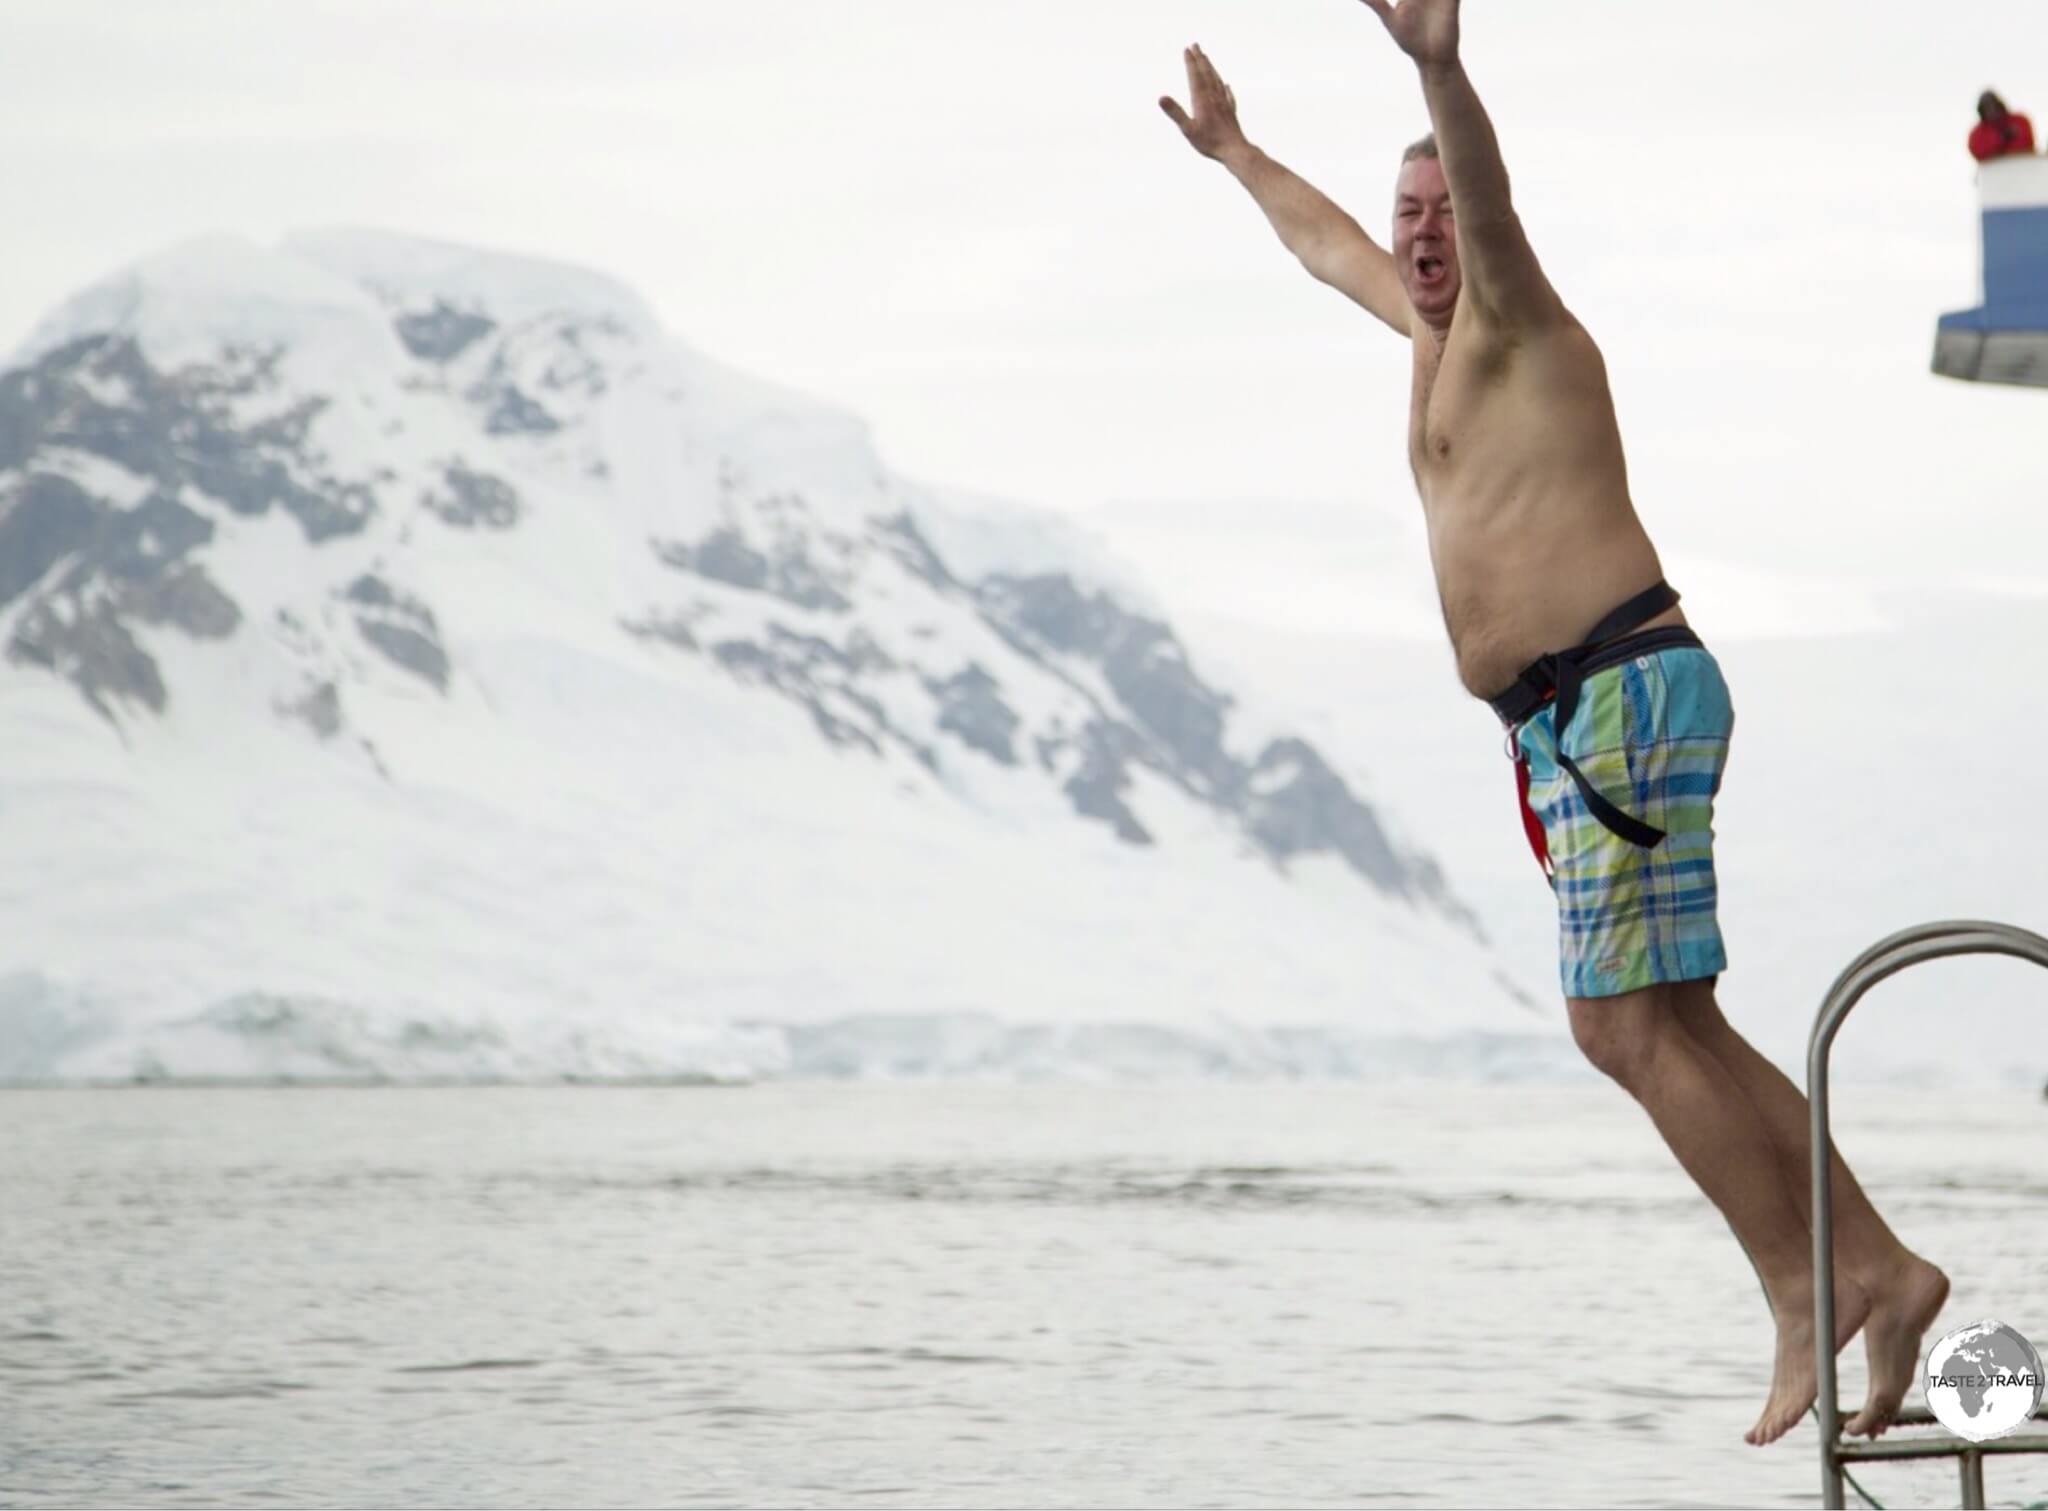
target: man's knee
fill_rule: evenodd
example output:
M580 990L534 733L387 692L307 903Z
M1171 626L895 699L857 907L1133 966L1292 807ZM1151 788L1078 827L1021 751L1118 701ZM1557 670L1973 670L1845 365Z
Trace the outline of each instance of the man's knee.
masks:
M1670 984L1670 1008L1677 1022L1697 1041L1710 1048L1734 1032L1718 1007L1715 992L1718 977Z
M1566 999L1574 1041L1592 1065L1630 1090L1641 1084L1665 1034L1681 1031L1674 1015L1673 993L1669 987L1660 985L1613 997Z

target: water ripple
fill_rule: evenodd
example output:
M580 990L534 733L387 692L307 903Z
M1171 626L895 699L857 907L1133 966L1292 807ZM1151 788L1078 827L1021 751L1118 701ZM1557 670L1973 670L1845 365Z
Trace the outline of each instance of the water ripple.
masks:
M951 1090L793 1086L714 1102L610 1092L91 1096L35 1102L37 1159L0 1166L1 1503L425 1505L1179 1504L1483 1503L1792 1504L1811 1495L1807 1453L1750 1454L1740 1440L1769 1381L1770 1322L1740 1252L1633 1111L1600 1092L1539 1099L1450 1087L1316 1103L1298 1091ZM1858 1170L1874 1197L1971 1264L1970 1308L2037 1291L2038 1257L2014 1215L2041 1183L1983 1155L1984 1120L1953 1139L1930 1117ZM2009 1119L2014 1149L2039 1130L2031 1104Z

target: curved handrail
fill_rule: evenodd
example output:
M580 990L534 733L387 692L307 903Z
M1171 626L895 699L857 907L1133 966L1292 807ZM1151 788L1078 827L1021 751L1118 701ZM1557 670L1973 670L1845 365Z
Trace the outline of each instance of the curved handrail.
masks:
M2048 938L2011 925L1970 919L1921 924L1895 933L1866 949L1840 973L1824 998L1809 1040L1808 1069L1813 1252L1819 1425L1822 1446L1824 1505L1842 1507L1841 1469L1834 1450L1840 1435L1838 1384L1833 1346L1834 1324L1831 1141L1829 1133L1827 1073L1830 1048L1846 1016L1873 986L1915 964L1966 954L2001 954L2029 960L2048 969Z

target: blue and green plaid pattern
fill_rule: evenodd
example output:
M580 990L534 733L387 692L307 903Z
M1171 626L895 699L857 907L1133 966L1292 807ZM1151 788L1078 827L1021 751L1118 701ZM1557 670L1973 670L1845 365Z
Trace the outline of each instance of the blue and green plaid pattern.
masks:
M1667 833L1660 845L1645 850L1611 832L1588 812L1571 778L1557 764L1553 703L1529 718L1516 730L1516 745L1529 762L1529 806L1542 822L1552 863L1560 921L1560 976L1566 997L1609 997L1659 983L1713 977L1727 966L1716 915L1717 893L1712 854L1712 810L1727 756L1734 718L1729 694L1716 660L1704 649L1686 647L1653 652L1587 676L1564 746L1596 789L1626 812Z

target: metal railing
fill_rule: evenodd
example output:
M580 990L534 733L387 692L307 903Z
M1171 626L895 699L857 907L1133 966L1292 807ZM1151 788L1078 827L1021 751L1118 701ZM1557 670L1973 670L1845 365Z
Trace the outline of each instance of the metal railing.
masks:
M1831 1044L1849 1012L1872 987L1913 964L1966 954L1999 954L2025 959L2048 969L2048 938L2008 925L1978 921L1951 921L1926 924L1898 932L1867 949L1840 974L1828 992L1813 1027L1808 1056L1816 1342L1824 1506L1843 1508L1845 1461L1942 1457L1958 1457L1963 1508L1984 1508L1983 1457L1988 1454L2048 1453L2048 1433L2015 1434L1979 1444L1953 1438L1918 1437L1894 1441L1843 1442L1834 1349L1835 1314L1831 1167L1834 1153L1830 1134L1827 1072ZM1902 1426L1931 1425L1935 1418L1925 1408L1901 1408L1893 1420ZM2048 1421L2048 1406L2036 1416Z

